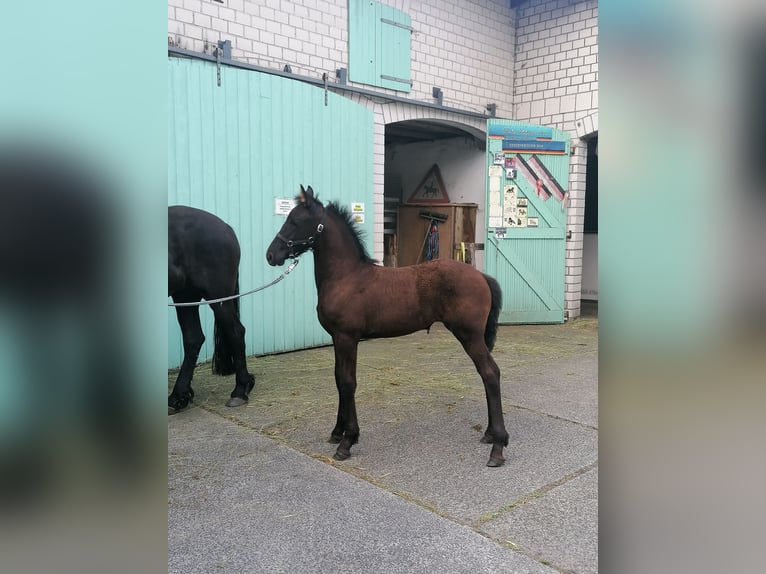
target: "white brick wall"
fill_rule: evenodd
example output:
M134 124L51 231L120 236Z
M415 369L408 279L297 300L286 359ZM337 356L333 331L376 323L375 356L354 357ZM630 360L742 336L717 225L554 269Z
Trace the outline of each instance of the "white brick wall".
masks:
M433 101L432 86L441 87L446 106L482 112L488 103L497 103L497 115L563 129L572 133L574 152L572 159L568 229L574 235L567 243L566 308L572 318L579 314L586 148L578 138L598 129L598 59L597 0L530 0L512 12L509 0L381 0L409 14L412 20L412 91L407 93L360 85L374 90L420 101ZM225 0L224 5L210 0L168 0L168 37L185 49L210 53L218 40L231 40L233 59L280 70L288 63L295 73L318 77L327 71L334 82L336 69L348 66L348 23L347 0ZM384 124L409 119L437 118L484 129L484 120L401 103L384 103L357 95L347 96L375 112L374 183L375 210L374 257L383 260Z
M597 0L531 0L517 8L516 53L514 65L515 78L514 87L515 98L514 119L546 125L576 134L576 120L598 111L598 9Z
M408 13L412 20L411 66L413 85L410 94L376 87L370 89L433 103L432 86L441 87L445 105L484 113L487 103L496 103L498 116L512 117L513 90L514 14L507 0L381 0L386 4ZM335 69L348 67L348 21L347 0L225 0L224 4L208 0L168 0L168 36L179 41L182 48L203 52L207 41L209 54L219 39L231 40L233 59L280 70L288 63L295 73L319 77L326 71L335 81Z
M570 132L573 153L570 159L569 200L567 216L567 231L572 235L567 241L565 283L565 307L571 319L580 315L587 144L580 139L598 130L598 0L530 0L517 9L517 17L514 95L514 119L550 126Z

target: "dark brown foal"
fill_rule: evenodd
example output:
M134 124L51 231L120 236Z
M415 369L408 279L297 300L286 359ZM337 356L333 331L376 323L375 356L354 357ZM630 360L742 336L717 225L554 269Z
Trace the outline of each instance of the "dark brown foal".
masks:
M333 338L335 357L335 375L339 398L337 421L329 441L339 443L334 458L341 461L349 457L351 446L358 441L359 431L355 403L357 348L361 338L397 337L428 328L435 322L441 322L454 334L472 360L484 384L487 402L489 425L481 441L493 444L488 465L494 467L504 464L503 449L509 441L502 413L499 369L490 352L494 344L502 294L498 282L468 265L450 260L440 260L402 268L389 268L376 265L368 256L347 210L331 203L325 207L314 195L312 188L304 189L301 185L300 204L294 208L267 251L267 261L272 265L282 265L288 257L295 257L312 248L314 252L319 322Z

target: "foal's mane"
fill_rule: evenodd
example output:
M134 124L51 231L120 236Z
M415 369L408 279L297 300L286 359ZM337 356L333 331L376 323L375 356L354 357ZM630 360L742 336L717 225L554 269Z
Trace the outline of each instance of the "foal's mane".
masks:
M355 224L351 213L348 208L335 202L329 202L325 209L332 215L337 216L337 219L348 228L352 237L359 256L360 261L366 263L377 263L374 259L370 257L363 241L363 231L357 228Z

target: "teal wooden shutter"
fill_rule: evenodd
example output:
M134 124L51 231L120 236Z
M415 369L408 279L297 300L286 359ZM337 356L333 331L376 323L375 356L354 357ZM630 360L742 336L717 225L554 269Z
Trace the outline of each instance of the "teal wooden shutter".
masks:
M369 0L349 0L349 79L355 82L407 92L411 91L411 17L405 13L383 4Z

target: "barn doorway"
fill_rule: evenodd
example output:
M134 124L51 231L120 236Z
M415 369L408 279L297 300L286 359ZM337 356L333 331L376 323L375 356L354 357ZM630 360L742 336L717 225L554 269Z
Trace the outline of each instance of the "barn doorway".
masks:
M483 270L483 244L479 238L484 237L485 169L485 133L477 128L443 120L410 120L387 124L385 130L384 225L384 266L400 267L438 258L465 260Z
M587 141L586 184L583 235L582 270L581 305L581 316L592 316L597 315L598 303L598 137L597 133Z

